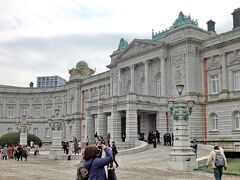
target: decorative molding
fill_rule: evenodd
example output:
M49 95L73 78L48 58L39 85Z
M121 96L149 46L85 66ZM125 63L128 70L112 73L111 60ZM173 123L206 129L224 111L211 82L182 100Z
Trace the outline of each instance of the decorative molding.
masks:
M176 83L180 81L183 81L183 68L179 65L174 68L176 68L175 71L175 81Z
M235 50L234 52L233 50L233 56L229 59L228 64L229 65L240 64L240 56L239 51Z
M7 98L6 100L6 104L16 104L18 102L16 100L18 99L15 97L10 97L12 98Z
M221 68L221 64L220 63L219 58L215 57L211 57L207 62L207 70L211 70Z
M183 54L178 53L180 54L176 54L172 56L171 57L171 64L174 65L178 65L183 63L183 58L184 60L183 55Z

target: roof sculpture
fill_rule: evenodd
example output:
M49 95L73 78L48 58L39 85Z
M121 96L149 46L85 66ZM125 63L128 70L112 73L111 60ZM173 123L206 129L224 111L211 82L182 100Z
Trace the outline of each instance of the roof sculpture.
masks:
M121 38L118 46L118 50L125 49L128 47L128 43L126 39L125 41L123 38Z
M84 78L92 76L95 72L96 71L95 67L94 69L89 68L87 63L84 61L80 61L76 64L76 68L73 68L69 70L70 78L70 80L77 79L84 79Z
M172 25L172 26L167 29L163 30L160 33L160 31L156 33L155 34L153 30L152 33L152 38L153 40L157 40L161 38L167 34L173 29L174 29L181 26L190 24L191 25L198 27L198 21L193 19L191 19L190 15L187 16L183 14L182 10L179 14L178 18L175 21Z

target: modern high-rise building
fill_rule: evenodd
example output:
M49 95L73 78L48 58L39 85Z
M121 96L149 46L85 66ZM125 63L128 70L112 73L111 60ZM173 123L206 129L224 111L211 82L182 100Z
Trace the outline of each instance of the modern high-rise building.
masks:
M66 82L66 80L58 76L44 76L42 77L37 77L37 87L41 88L52 87L57 86L61 86L65 84Z

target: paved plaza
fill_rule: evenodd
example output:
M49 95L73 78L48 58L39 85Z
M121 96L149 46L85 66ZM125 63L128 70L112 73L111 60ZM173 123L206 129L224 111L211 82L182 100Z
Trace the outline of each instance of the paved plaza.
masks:
M191 172L185 172L171 171L167 170L167 166L168 154L171 147L159 146L154 150L150 145L148 150L143 152L134 154L116 156L120 166L116 169L116 173L119 180L147 180L145 179L154 180L209 180L213 179L213 174L205 173L197 171ZM75 180L76 170L75 164L76 166L79 162L79 160L73 160L69 161L65 160L48 160L46 155L41 155L37 157L30 156L28 161L24 161L20 162L13 160L0 160L0 180ZM223 180L236 180L240 177L233 176L229 176L223 175Z

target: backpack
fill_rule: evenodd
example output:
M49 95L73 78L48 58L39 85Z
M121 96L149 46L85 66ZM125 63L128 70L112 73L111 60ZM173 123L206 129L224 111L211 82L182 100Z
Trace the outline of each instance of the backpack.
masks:
M215 150L216 154L215 165L217 168L221 168L225 166L225 161L222 155L221 156L221 152L216 152Z
M80 163L77 169L77 175L76 180L88 180L89 174L88 169L84 166L83 162L81 163ZM92 160L90 166L90 170L91 168L91 167L93 160Z

